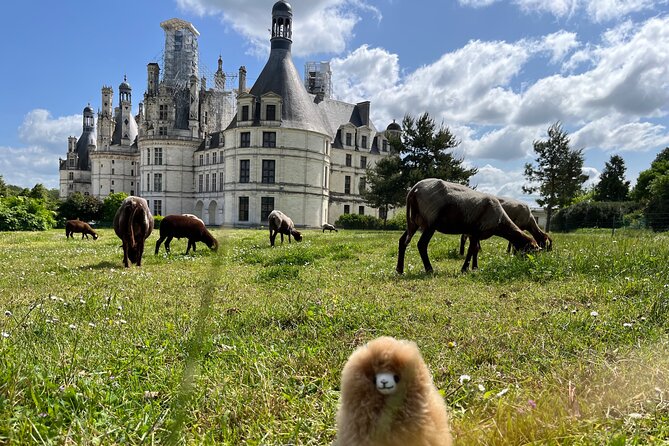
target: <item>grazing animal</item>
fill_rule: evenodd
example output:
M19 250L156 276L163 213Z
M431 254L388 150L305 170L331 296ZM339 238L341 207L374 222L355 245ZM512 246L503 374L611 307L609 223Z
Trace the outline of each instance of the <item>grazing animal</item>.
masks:
M431 375L415 343L390 337L380 337L359 348L352 353L342 371L340 403L336 418L337 434L335 442L336 446L452 446L452 440L445 402L434 385Z
M129 267L130 263L134 263L140 267L142 259L145 241L152 232L154 225L154 220L149 208L146 200L140 197L132 196L125 198L116 213L114 219L113 224L116 235L121 238L124 256L123 261L125 267Z
M288 236L289 243L291 243L291 234L298 242L302 240L302 234L295 229L293 221L289 217L279 210L273 210L268 217L270 235L269 236L271 246L274 246L276 235L281 233L281 243L283 243L283 238L284 234Z
M193 214L190 214L186 213L181 215L192 218L198 220L204 224L204 221L197 216Z
M85 236L88 240L88 235L92 236L95 241L98 237L98 234L96 232L88 223L78 220L67 220L65 227L66 238L70 237L74 238L73 233L82 233L82 240Z
M534 240L519 229L507 215L497 198L492 195L479 192L462 185L433 178L418 181L407 194L407 229L399 239L398 260L396 270L399 274L403 273L406 248L417 230L422 229L422 235L418 242L418 249L426 271L430 274L433 270L428 257L427 247L430 240L436 231L448 234L468 234L471 239L466 258L460 271L467 272L471 261L473 270L478 268L479 241L495 235L508 239L520 252L536 251L540 249Z
M550 236L541 230L531 212L529 205L521 201L512 198L504 197L498 197L498 200L509 217L521 230L527 230L533 237L539 247L548 251L552 250L552 240ZM465 243L468 236L464 233L461 237L460 250L460 255L464 254ZM507 252L511 251L512 246L510 242L507 247Z
M334 230L335 232L339 232L338 231L333 224L325 223L322 228L324 233L325 230L329 230L330 232L330 233Z
M169 255L170 249L170 244L173 238L188 238L187 255L192 246L194 253L196 250L196 242L204 242L211 250L217 250L218 246L218 242L206 228L202 220L189 214L182 215L171 215L165 216L160 225L160 236L156 243L155 250L155 254L158 254L161 243L165 240L165 250Z

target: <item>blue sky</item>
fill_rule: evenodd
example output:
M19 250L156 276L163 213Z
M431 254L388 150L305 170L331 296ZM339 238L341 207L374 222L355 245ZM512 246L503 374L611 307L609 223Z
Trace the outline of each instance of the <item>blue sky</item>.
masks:
M627 166L627 177L633 183L660 150L669 145L669 5L666 0L426 0L294 0L293 57L300 72L307 60L331 60L335 98L352 102L371 100L372 120L380 130L406 113L417 115L426 111L449 128L462 142L457 150L468 164L480 168L471 183L483 191L522 198L523 164L533 161L532 141L545 138L547 128L559 120L571 137L572 147L584 149L585 169L593 183L612 154L621 154ZM66 155L67 137L81 135L82 109L89 103L98 110L102 85L112 85L115 93L125 74L132 88L135 112L146 88L146 64L160 61L165 38L159 23L175 16L192 22L199 32L200 64L213 73L220 53L225 71L235 73L241 65L247 66L249 87L261 70L268 55L271 0L156 0L101 2L23 0L4 2L5 36L0 42L3 59L0 82L4 87L0 104L0 173L7 183L30 187L39 182L53 189L58 183L58 158Z

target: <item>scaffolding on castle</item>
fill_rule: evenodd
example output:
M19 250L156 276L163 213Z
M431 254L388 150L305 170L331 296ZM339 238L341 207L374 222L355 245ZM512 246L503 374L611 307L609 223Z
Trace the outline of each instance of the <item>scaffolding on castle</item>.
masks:
M325 98L332 98L332 74L329 62L317 62L311 61L305 63L304 82L305 87L310 94L323 94Z

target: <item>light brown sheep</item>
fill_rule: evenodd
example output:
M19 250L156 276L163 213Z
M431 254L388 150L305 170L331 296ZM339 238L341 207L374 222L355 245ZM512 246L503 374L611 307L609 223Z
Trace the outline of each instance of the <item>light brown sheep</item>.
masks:
M288 237L289 244L291 242L291 234L298 242L302 240L302 234L295 229L293 221L289 217L279 210L274 210L268 215L269 230L270 234L269 237L271 246L274 246L276 235L281 233L281 243L283 243L283 237L285 233Z
M335 442L337 446L451 446L452 440L446 406L444 400L433 383L431 375L415 343L388 337L380 337L354 351L342 370L340 403L336 419L337 435Z
M196 251L196 242L204 242L211 250L217 250L218 246L218 242L207 229L201 219L191 215L169 215L164 217L160 224L160 236L155 245L155 254L158 254L161 243L165 241L165 249L168 254L170 253L170 244L173 238L187 238L188 242L187 249L185 254L188 254L191 247Z
M539 250L537 243L517 227L506 214L497 198L492 195L479 192L462 185L432 178L417 182L407 195L407 229L399 239L398 260L396 269L399 274L403 274L405 250L418 228L423 231L418 243L418 249L426 271L430 274L433 270L428 257L427 247L432 236L437 231L447 234L469 234L471 240L465 261L461 269L462 273L468 271L471 260L472 269L478 269L478 259L479 241L495 235L508 239L520 252Z

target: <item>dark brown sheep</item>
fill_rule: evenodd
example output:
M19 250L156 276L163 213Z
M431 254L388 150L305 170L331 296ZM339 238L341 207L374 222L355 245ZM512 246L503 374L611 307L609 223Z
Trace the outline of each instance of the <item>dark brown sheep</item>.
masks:
M165 240L165 251L170 254L170 244L173 238L179 239L184 238L188 238L187 255L192 245L194 253L196 249L196 242L204 242L211 250L217 250L218 246L218 242L206 228L202 220L189 214L185 215L168 215L160 222L160 238L156 241L155 254L158 254L161 243Z
M289 243L291 243L291 234L298 242L302 240L301 233L295 230L294 223L289 217L279 210L273 210L268 217L270 236L270 240L271 246L274 246L275 239L277 234L281 234L281 241L283 244L283 235L287 234Z
M519 251L525 252L540 249L535 241L516 226L503 209L498 199L492 195L479 192L459 184L446 182L439 179L429 178L416 183L407 195L407 229L399 239L398 261L396 269L399 274L403 274L405 250L418 228L423 231L418 243L418 249L426 271L430 274L433 270L428 257L427 247L430 240L436 231L448 234L468 234L471 239L466 258L460 271L467 272L471 260L473 270L478 268L478 259L479 241L495 235L508 239Z
M530 206L521 201L512 198L504 197L498 197L498 200L509 217L521 230L525 230L529 232L537 243L539 247L548 251L552 250L552 238L540 228L531 212ZM465 243L468 236L464 233L461 237L460 251L460 255L464 254ZM507 247L507 252L511 251L512 246L510 242Z
M124 256L123 261L125 267L129 267L130 263L134 263L140 267L142 259L145 241L152 232L154 225L154 221L146 200L140 197L132 196L128 196L122 203L115 215L113 224L116 235L121 238Z
M82 233L82 240L84 237L88 238L88 235L92 235L92 236L95 241L98 237L98 235L96 232L88 223L78 220L67 220L65 227L66 238L73 237L74 233Z

